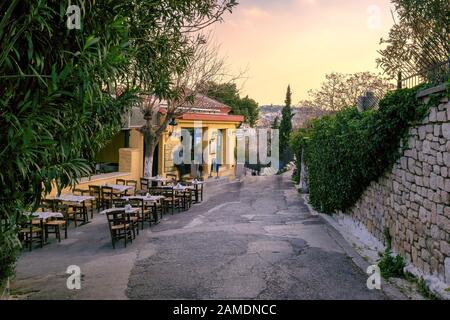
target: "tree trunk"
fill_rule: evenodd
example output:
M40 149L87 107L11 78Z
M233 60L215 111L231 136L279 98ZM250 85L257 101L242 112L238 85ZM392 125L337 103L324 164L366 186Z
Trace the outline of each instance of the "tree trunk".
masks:
M152 176L153 165L154 153L156 145L154 137L149 133L148 132L144 134L145 151L144 160L144 178L148 178Z

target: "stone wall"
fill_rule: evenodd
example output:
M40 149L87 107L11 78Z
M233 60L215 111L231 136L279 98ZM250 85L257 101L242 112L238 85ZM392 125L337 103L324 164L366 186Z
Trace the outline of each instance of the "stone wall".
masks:
M402 157L397 161L392 170L376 182L372 183L349 213L357 220L365 225L372 234L382 242L384 238L383 232L386 227L390 230L393 251L405 258L410 263L427 275L435 275L443 281L450 283L450 104L447 99L442 99L439 105L431 108L429 114L420 125L410 129L407 145Z

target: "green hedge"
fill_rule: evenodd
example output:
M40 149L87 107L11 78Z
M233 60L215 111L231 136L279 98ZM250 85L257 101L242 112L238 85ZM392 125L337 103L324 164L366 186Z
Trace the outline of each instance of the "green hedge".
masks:
M370 183L376 180L391 168L400 155L401 140L407 137L409 128L423 119L428 110L428 105L421 105L416 98L418 88L399 90L389 93L380 101L378 109L362 112L358 112L356 108L349 108L332 115L315 120L309 130L297 133L292 136L291 145L298 155L301 148L305 147L305 162L308 169L308 184L311 203L316 210L327 213L346 210L353 206Z

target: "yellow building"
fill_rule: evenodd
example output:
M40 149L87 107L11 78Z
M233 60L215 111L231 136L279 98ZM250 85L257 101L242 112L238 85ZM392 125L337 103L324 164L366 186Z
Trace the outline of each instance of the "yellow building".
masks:
M243 116L229 114L232 108L217 101L198 94L192 105L186 107L186 112L177 118L169 125L161 136L155 150L152 175L167 176L175 175L179 178L189 178L202 177L206 179L210 176L236 176L236 130L244 120ZM123 128L97 156L97 166L95 175L81 180L78 188L87 189L88 185L101 185L105 183L114 183L116 179L139 180L144 174L144 135L140 131L145 122L141 110L136 106L125 118ZM174 156L180 149L180 138L182 130L192 133L192 143L202 143L201 164L191 164L177 165ZM162 102L158 111L164 113L165 107ZM210 166L214 162L219 162L218 171L216 166Z

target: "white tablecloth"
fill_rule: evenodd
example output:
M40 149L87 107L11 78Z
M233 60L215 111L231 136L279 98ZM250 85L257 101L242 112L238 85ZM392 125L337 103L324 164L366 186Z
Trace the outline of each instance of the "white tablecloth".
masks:
M131 190L135 187L133 186L120 185L114 184L107 184L104 186L111 187L113 190L118 191L121 193L124 192L128 190Z
M95 197L93 196L82 196L66 194L67 195L64 195L56 196L55 199L67 202L73 202L80 203L80 204L85 201L90 201L95 200Z
M164 196L141 196L138 195L134 196L126 196L121 198L125 200L135 199L139 199L145 201L150 201L152 202L157 201L164 198Z
M98 213L101 214L105 214L111 212L120 210L124 210L124 208L109 208L111 209L106 209ZM139 209L141 208L131 208L131 209L124 211L127 213L135 213L141 210Z
M46 220L53 217L58 218L63 218L64 216L62 213L58 212L33 212L31 213L29 212L24 214L28 215L32 215L30 216L35 217L45 220Z

